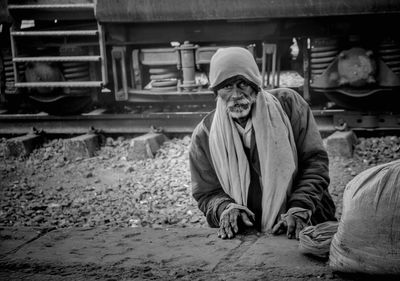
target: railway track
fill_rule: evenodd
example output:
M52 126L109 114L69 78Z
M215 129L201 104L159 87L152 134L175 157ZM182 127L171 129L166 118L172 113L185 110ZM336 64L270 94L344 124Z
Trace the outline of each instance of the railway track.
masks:
M128 113L120 114L104 113L100 110L84 114L72 116L55 116L44 114L0 114L0 135L22 135L31 132L33 128L38 131L42 131L47 134L66 134L70 135L87 133L89 131L97 131L106 134L142 134L154 130L169 134L190 134L207 112L174 112L130 114ZM358 112L351 112L343 110L312 110L321 134L326 135L338 130L342 130L349 129L357 131L396 131L400 132L400 114L390 114L374 115L362 114Z
M106 134L137 134L146 133L151 130L155 130L170 134L177 133L191 133L197 124L207 113L202 112L198 113L158 113L136 114L91 114L71 116L56 116L36 114L18 115L0 115L0 135L6 135L23 134L32 131L32 127L48 134L82 134L86 133L90 130L94 130Z

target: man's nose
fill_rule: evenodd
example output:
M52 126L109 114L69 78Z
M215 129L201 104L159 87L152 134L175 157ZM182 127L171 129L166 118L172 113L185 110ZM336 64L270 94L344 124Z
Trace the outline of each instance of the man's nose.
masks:
M242 95L240 88L237 87L237 85L233 85L232 92L232 99L239 99L243 96Z

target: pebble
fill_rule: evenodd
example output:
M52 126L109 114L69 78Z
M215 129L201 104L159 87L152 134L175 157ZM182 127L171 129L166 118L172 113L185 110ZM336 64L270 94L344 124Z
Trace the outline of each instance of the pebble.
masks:
M42 215L38 215L33 218L33 222L38 223L39 223L45 220L45 217Z
M48 206L48 208L52 209L53 208L59 208L62 206L58 203L50 203Z
M134 167L131 166L129 167L125 170L126 173L130 173L134 171L135 170Z
M110 137L109 136L106 140L106 146L113 146L113 139Z
M84 191L88 192L96 190L95 189L95 187L91 186L89 186L85 188Z

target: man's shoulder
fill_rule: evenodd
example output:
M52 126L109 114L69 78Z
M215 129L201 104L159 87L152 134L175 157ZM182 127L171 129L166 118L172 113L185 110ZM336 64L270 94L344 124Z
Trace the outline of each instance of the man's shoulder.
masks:
M193 133L194 136L199 136L206 135L208 136L210 131L211 125L214 117L215 111L214 109L213 111L209 112L199 123L196 127Z
M269 93L276 97L282 106L286 113L290 116L291 116L293 110L304 111L308 110L309 105L308 104L300 94L296 91L292 89L288 88L278 88L276 89L268 90Z
M215 110L209 112L202 120L198 125L198 127L201 126L203 130L204 130L208 133L210 130L212 122L214 118L215 112Z
M204 117L203 122L205 127L208 131L209 133L211 126L212 122L214 118L215 112L215 110L214 110L210 112Z
M303 99L300 94L296 91L290 88L278 88L274 89L268 90L268 92L277 98L281 103L284 101L293 101L297 102L303 100Z

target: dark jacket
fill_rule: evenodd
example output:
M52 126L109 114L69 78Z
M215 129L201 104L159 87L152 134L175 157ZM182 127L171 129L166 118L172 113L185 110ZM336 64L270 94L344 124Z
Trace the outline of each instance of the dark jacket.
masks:
M291 196L288 200L288 209L292 207L301 207L312 211L311 223L316 224L329 220L335 220L335 207L331 197L328 192L329 178L328 166L329 162L327 153L323 146L322 139L311 111L308 105L301 96L291 89L276 89L268 91L279 100L290 121L295 139L298 157L298 172L292 188ZM219 227L219 216L227 205L234 200L223 191L216 174L212 162L209 147L209 133L214 115L214 111L206 116L197 126L193 133L189 154L193 196L198 203L199 208L205 215L210 226ZM251 169L260 176L260 166L255 141L252 141L250 150L247 154ZM249 189L249 197L254 195Z

